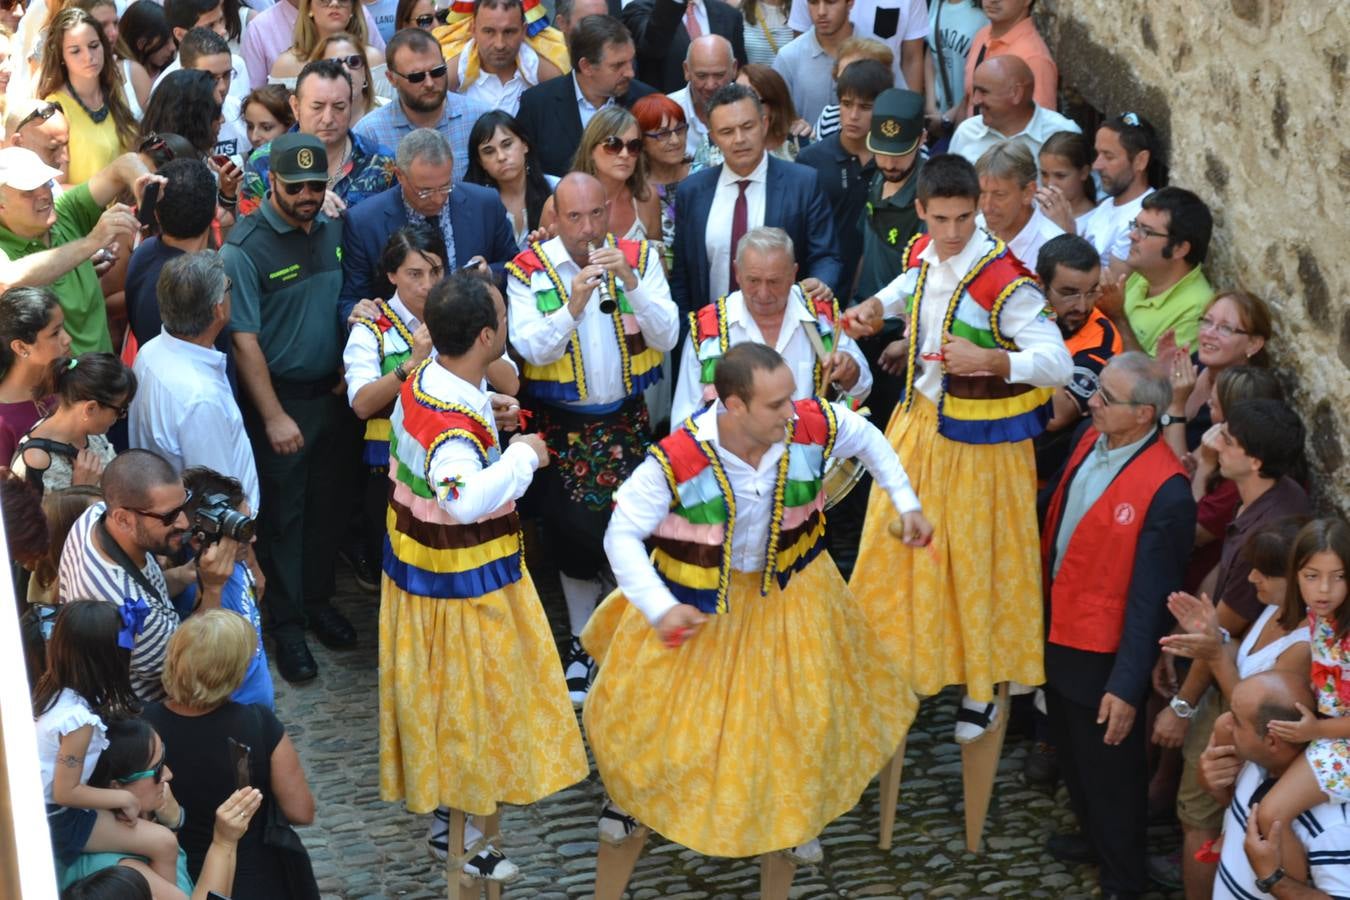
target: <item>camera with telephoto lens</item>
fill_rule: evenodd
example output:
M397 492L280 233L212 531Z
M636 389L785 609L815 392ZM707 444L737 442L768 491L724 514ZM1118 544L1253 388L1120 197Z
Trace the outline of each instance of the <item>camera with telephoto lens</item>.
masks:
M220 493L206 495L194 515L192 525L193 533L207 545L214 543L222 538L230 538L242 543L247 543L253 539L255 524L254 519L238 511L230 504L228 495Z

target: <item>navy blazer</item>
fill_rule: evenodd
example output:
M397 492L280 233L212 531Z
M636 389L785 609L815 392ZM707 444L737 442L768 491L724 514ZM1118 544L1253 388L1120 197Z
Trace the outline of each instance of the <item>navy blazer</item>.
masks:
M619 15L623 23L634 37L638 77L665 93L677 92L686 85L683 66L691 41L684 21L686 0L634 0L623 7ZM747 61L744 43L744 20L739 10L722 0L704 0L711 33L725 37L732 45L733 55L738 65L744 65Z
M522 94L516 118L532 154L546 174L562 177L570 172L583 132L576 96L575 80L569 72L529 88ZM617 100L620 105L629 109L639 98L656 91L653 87L633 78L625 95Z
M344 323L355 305L361 299L387 298L393 291L380 274L380 260L389 237L408 222L400 185L391 188L349 209L345 215L343 241L343 285L340 297L341 316ZM456 258L448 268L460 268L475 256L483 256L499 279L505 266L518 252L512 227L497 192L479 185L457 182L449 199Z
M820 187L817 171L770 155L767 168L764 225L783 228L793 240L799 279L815 276L839 294L843 278L843 264L838 254L831 207ZM710 209L722 169L720 165L692 174L681 183L676 194L676 227L671 284L672 296L682 314L683 328L687 328L687 314L717 299L708 295L710 267L705 245ZM712 225L714 232L721 231L730 240L729 221Z

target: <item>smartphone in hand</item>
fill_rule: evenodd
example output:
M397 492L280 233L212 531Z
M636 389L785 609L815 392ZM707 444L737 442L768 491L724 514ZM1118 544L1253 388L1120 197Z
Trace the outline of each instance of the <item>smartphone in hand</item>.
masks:
M227 738L232 764L235 774L236 791L251 786L249 765L251 749L248 745L239 742L232 738Z
M159 192L161 186L159 182L151 181L144 189L140 205L137 210L137 219L143 227L152 228L157 224L155 213Z

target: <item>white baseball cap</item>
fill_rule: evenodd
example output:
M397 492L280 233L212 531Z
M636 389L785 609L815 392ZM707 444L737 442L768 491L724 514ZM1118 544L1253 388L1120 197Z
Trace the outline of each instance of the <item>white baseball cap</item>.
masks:
M45 164L33 151L26 148L11 146L0 150L0 186L8 186L21 191L32 191L62 176L61 171Z

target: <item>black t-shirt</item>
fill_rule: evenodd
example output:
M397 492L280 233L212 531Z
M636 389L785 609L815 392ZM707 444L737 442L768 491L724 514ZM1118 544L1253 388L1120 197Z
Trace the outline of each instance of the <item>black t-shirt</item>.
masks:
M157 283L162 268L169 260L183 254L182 250L168 246L157 237L151 237L144 241L134 252L128 264L125 286L126 309L130 327L139 345L143 346L146 342L160 334L162 323L158 306Z
M856 269L863 252L863 216L867 203L868 188L877 166L870 159L866 166L861 165L858 158L843 148L838 133L805 147L797 156L797 163L811 167L817 171L821 188L830 201L834 215L835 233L839 242L839 252L844 268L844 288L851 288Z
M262 843L267 803L272 803L270 757L286 732L283 725L267 707L229 702L203 716L180 716L158 703L148 706L142 715L156 730L164 743L167 763L173 774L171 788L187 817L178 839L187 856L189 872L196 880L213 836L216 808L236 790L234 769L227 739L231 738L250 747L250 783L262 791L265 805L252 818L248 830L239 843L233 897L286 900L284 880L273 852Z

